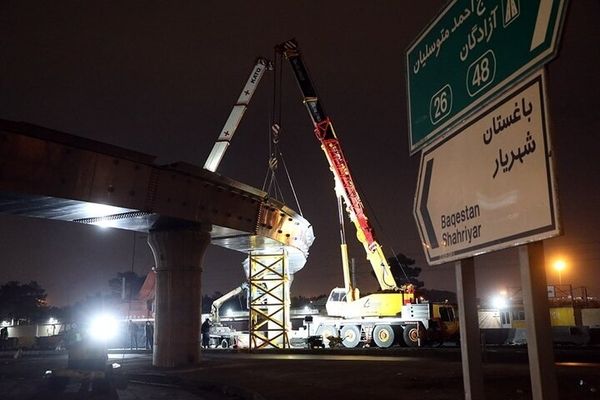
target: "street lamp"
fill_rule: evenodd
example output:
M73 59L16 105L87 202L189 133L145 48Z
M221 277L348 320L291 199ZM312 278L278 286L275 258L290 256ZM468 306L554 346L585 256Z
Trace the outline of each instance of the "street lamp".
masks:
M562 276L561 274L564 269L565 271L566 266L566 262L564 260L560 259L558 260L556 260L553 265L554 269L558 272L559 282L560 285L562 285Z

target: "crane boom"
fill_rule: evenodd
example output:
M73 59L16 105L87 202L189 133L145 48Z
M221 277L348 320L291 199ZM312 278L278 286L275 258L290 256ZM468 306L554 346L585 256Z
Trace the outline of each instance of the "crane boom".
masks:
M220 307L228 300L245 290L248 290L248 285L245 281L241 285L235 288L229 292L214 300L211 306L211 318L212 322L216 324L220 323Z
M382 290L391 290L396 291L400 290L392 275L385 256L375 237L374 231L366 215L365 208L354 183L348 164L330 118L325 112L314 87L303 61L299 47L296 41L292 39L276 47L290 63L303 97L303 101L312 120L314 128L314 132L320 143L334 176L336 193L343 198L350 218L356 228L357 237L363 246ZM353 293L348 293L349 297L353 297ZM347 262L343 269L348 269Z
M256 62L244 87L225 124L204 165L204 169L215 172L219 165L241 120L256 89L263 75L266 70L272 69L272 65L270 61L265 58L259 57Z

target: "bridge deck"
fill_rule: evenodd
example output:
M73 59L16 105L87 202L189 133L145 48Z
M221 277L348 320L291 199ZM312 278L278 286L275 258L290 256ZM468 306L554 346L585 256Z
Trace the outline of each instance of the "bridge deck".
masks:
M268 197L266 193L245 184L195 166L183 163L161 166L153 164L155 157L87 139L25 123L0 120L0 213L76 222L137 231L145 231L167 226L184 226L188 224L205 224L210 226L212 243L241 252L256 251L263 252L278 251L284 246L290 254L290 265L302 266L306 260L308 250L314 239L312 227L308 221L284 204Z

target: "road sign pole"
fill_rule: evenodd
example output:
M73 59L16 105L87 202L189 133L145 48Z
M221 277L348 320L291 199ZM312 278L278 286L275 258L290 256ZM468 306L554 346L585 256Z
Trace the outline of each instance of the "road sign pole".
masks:
M543 241L538 241L519 248L519 257L527 333L529 364L533 400L557 400L558 396L551 328L547 296L547 289Z
M476 289L474 267L474 258L471 257L455 263L455 274L456 276L460 332L462 365L463 381L466 400L479 399L484 399L481 348L476 299Z

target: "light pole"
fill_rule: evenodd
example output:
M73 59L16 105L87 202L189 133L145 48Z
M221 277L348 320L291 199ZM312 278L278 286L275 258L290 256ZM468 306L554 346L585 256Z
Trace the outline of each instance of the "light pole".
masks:
M564 260L560 259L558 260L556 260L553 265L554 269L558 272L559 281L559 285L562 285L562 272L566 267L566 263Z

